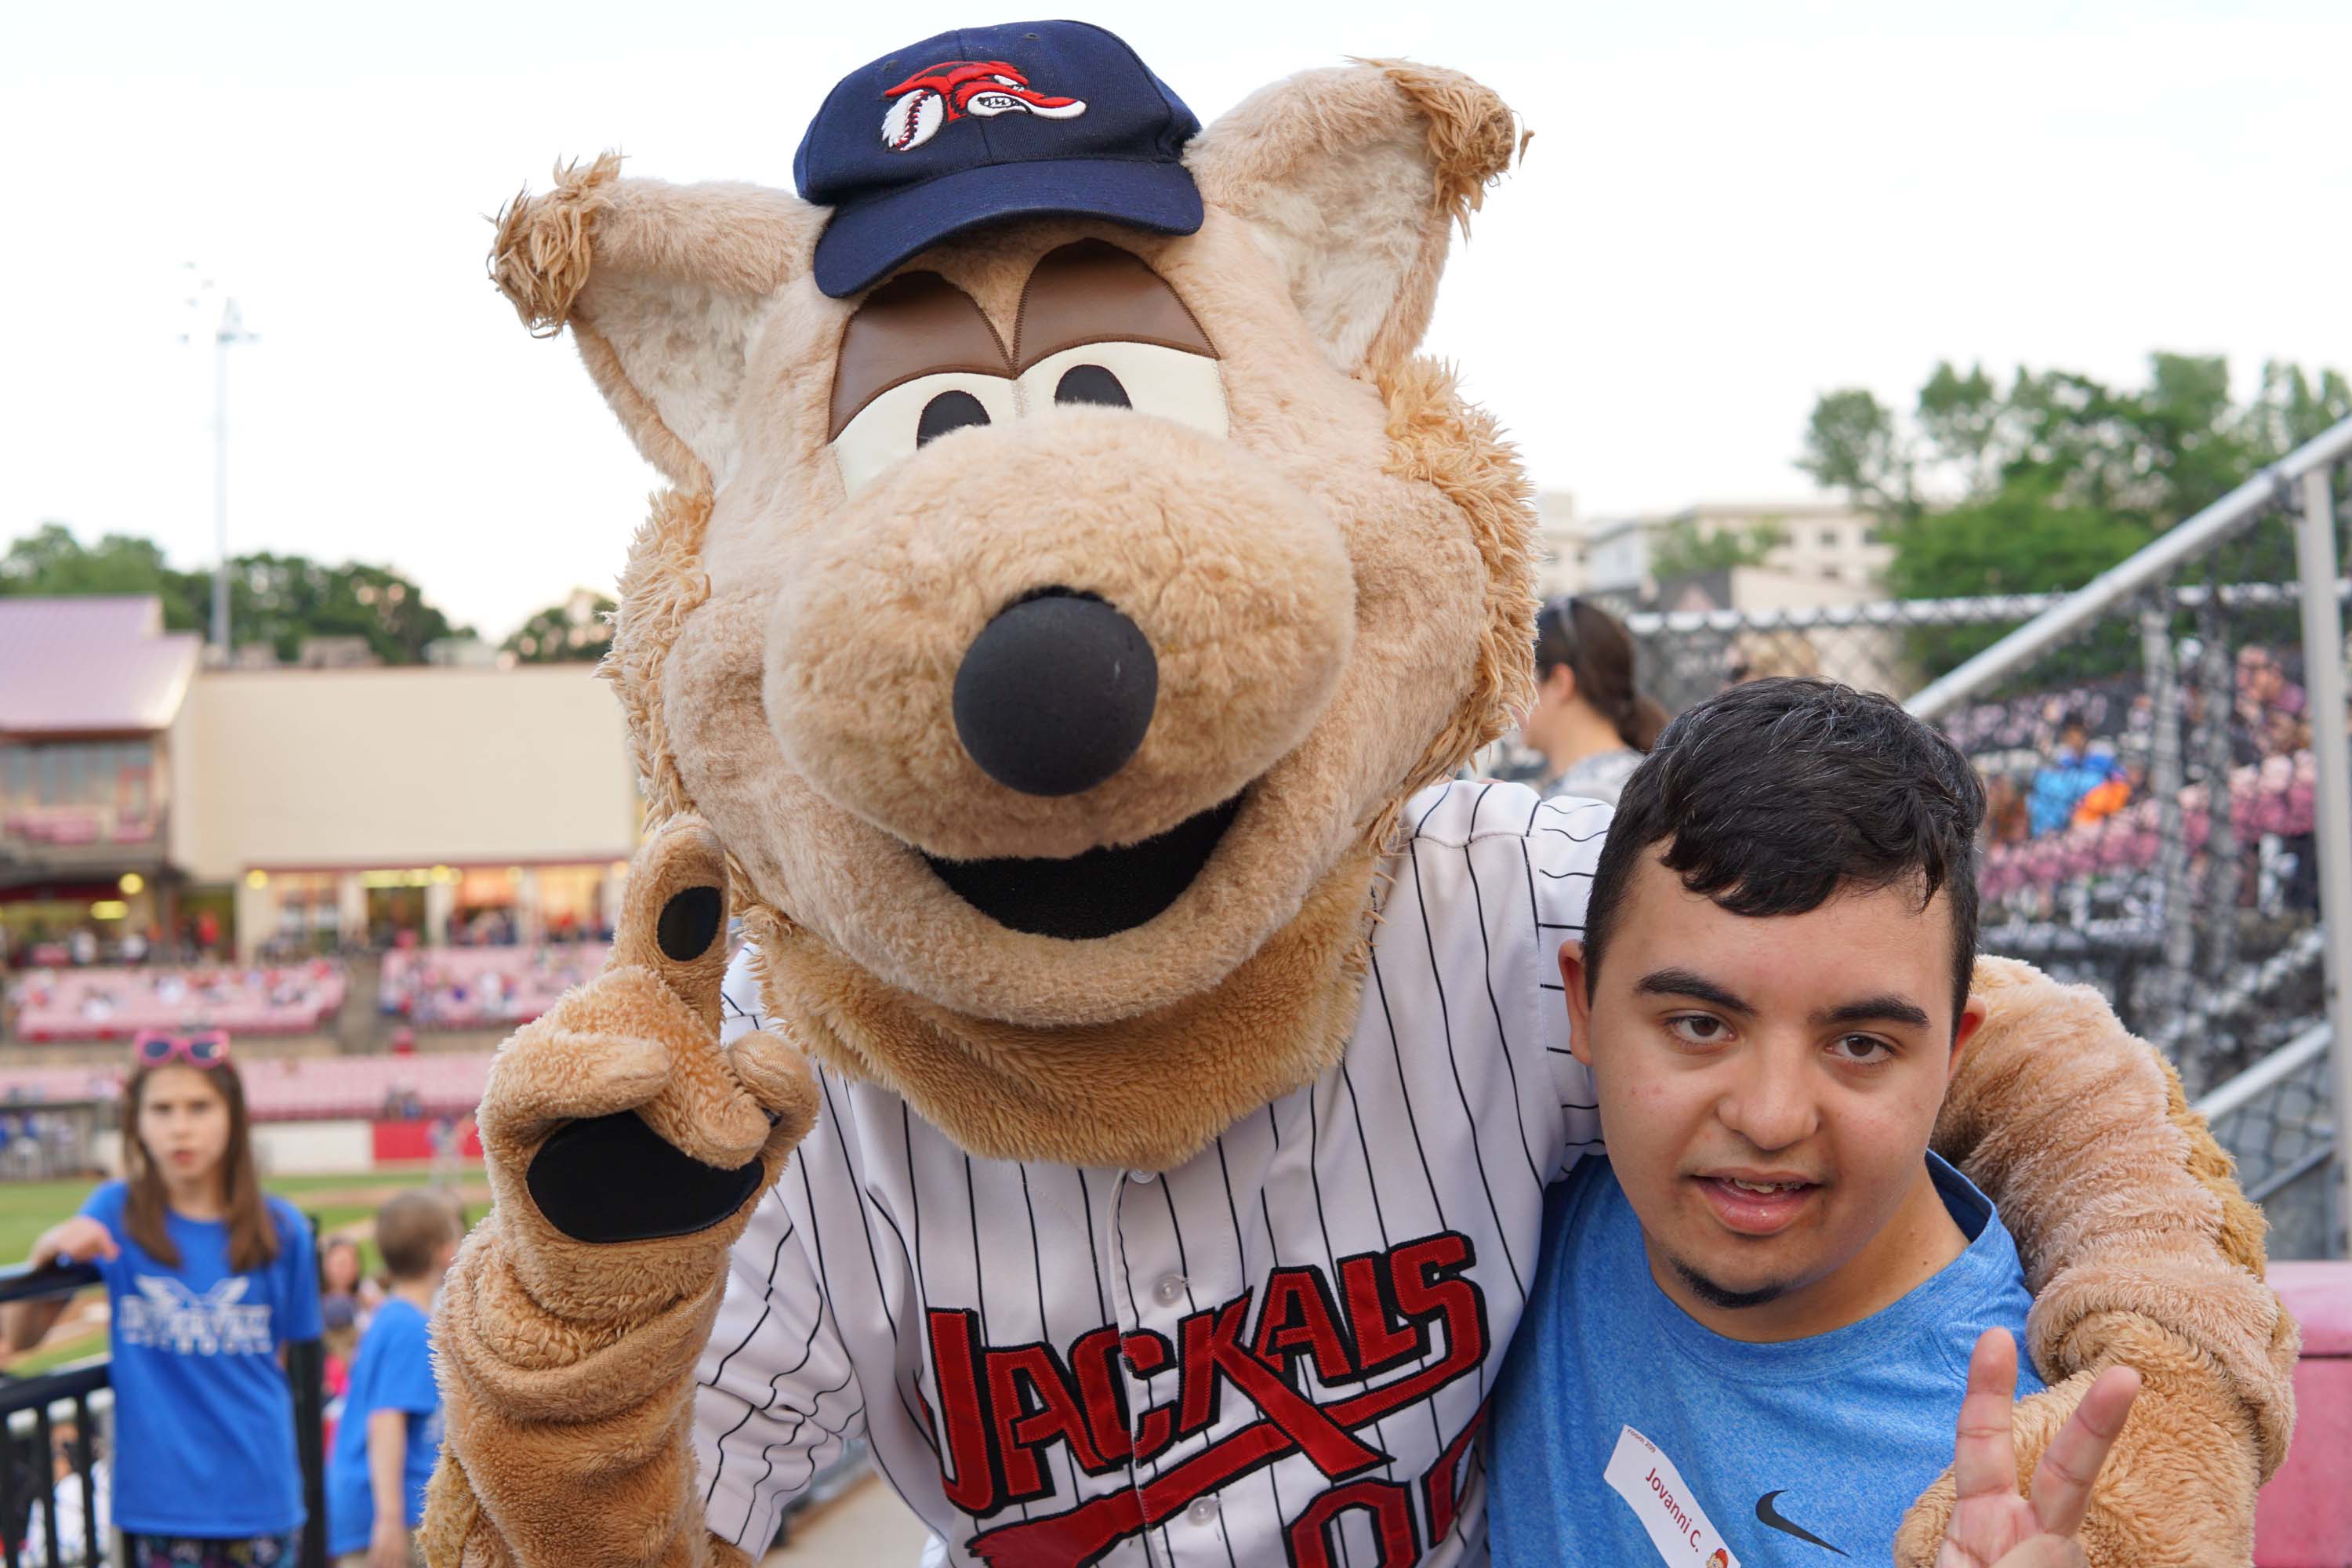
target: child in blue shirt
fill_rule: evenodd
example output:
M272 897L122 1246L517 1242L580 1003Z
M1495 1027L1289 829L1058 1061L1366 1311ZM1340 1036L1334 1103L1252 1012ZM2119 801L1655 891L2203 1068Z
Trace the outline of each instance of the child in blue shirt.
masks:
M124 1179L99 1186L77 1215L45 1233L33 1247L33 1267L61 1258L95 1263L109 1290L115 1407L112 1509L134 1568L271 1568L293 1563L305 1512L283 1347L321 1332L310 1227L292 1205L259 1191L244 1095L222 1034L185 1037L142 1036L124 1092ZM12 1351L37 1344L65 1306L62 1299L11 1305L0 1331Z
M362 1339L351 1373L327 1478L329 1550L342 1568L398 1568L420 1559L412 1531L422 1522L427 1485L441 1447L443 1415L430 1360L428 1323L435 1296L458 1247L462 1229L447 1200L436 1194L415 1189L392 1197L378 1213L374 1233L391 1280L391 1289Z
M1970 992L1976 942L1975 841L1984 793L1964 756L1892 702L1817 680L1766 680L1737 688L1676 719L1625 787L1591 889L1582 939L1560 952L1574 1054L1591 1069L1608 1156L1585 1160L1548 1200L1544 1249L1522 1327L1498 1384L1490 1442L1490 1548L1501 1565L1663 1562L1696 1568L1889 1562L1903 1514L1956 1456L1956 1426L1961 1493L1944 1561L1975 1565L2081 1562L2072 1533L2137 1381L2120 1368L2097 1384L2045 1459L2029 1505L2007 1460L2015 1349L2030 1304L2016 1251L1988 1199L1927 1147L1946 1087L1984 1009Z

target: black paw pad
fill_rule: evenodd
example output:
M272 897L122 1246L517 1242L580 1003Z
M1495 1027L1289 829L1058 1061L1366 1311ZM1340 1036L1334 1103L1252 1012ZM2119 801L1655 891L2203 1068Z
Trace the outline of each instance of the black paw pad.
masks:
M689 1235L718 1225L740 1209L759 1185L762 1173L759 1160L731 1171L705 1165L657 1135L634 1110L569 1122L549 1137L530 1163L525 1181L534 1204L559 1231L575 1240L594 1244L638 1241Z
M672 896L664 905L656 921L656 938L662 952L674 963L688 963L705 954L718 934L721 920L723 900L719 888L706 886L687 889Z

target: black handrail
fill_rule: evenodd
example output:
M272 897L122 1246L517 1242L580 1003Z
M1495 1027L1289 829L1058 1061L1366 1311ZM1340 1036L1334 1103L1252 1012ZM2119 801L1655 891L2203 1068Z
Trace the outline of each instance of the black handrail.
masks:
M101 1275L95 1264L54 1262L36 1268L22 1264L0 1268L0 1304L58 1296L103 1283Z
M103 1549L98 1521L92 1465L89 1395L110 1385L110 1365L103 1360L37 1376L0 1388L0 1425L20 1409L34 1411L36 1432L34 1479L39 1483L47 1474L46 1463L54 1453L54 1434L49 1411L54 1405L69 1399L73 1403L76 1435L73 1458L80 1484L85 1560L92 1564L101 1560ZM5 1542L0 1542L8 1568L19 1568L22 1548L16 1535L19 1521L16 1496L14 1454L0 1454L0 1529L5 1529ZM46 1563L60 1568L61 1552L53 1485L36 1485L36 1496L25 1501L40 1503Z

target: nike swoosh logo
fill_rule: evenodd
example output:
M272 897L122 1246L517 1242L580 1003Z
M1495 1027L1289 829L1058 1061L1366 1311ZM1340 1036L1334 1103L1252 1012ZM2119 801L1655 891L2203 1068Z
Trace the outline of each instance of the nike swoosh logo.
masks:
M1774 1500L1784 1493L1784 1489L1767 1492L1758 1499L1755 1510L1758 1521L1768 1527L1823 1548L1841 1557L1848 1555L1840 1549L1782 1516L1773 1505Z

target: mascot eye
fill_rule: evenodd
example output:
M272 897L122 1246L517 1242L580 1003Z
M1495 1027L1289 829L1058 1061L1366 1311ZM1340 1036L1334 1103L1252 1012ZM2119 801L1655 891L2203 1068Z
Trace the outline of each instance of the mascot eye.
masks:
M945 372L912 378L877 395L856 414L832 442L846 494L855 496L922 446L965 427L1010 423L1020 410L1013 384L1000 377L963 372Z
M1129 407L1141 414L1170 419L1221 438L1227 435L1228 420L1219 361L1206 355L1154 344L1131 342L1107 342L1083 345L1056 353L1031 366L1019 379L1024 407L1035 413L1055 405Z
M1130 407L1132 404L1124 388L1113 374L1098 364L1086 363L1074 366L1061 377L1054 394L1056 404L1091 404L1109 406Z
M919 447L954 429L990 423L986 408L971 394L959 389L941 393L926 403L918 422L917 443Z

